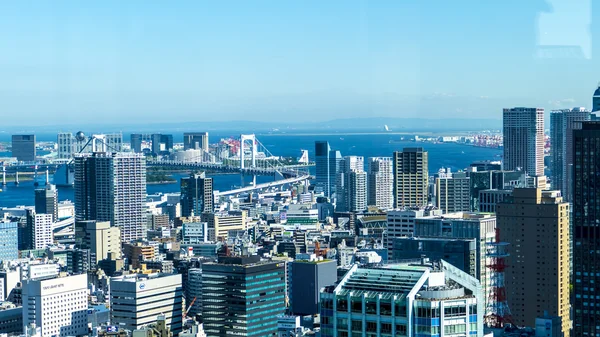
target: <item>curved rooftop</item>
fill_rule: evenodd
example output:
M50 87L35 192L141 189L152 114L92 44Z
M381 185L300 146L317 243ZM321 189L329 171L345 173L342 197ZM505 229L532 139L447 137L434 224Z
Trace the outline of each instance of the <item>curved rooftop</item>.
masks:
M595 91L594 94L595 98L596 96L599 97L600 97L600 83L598 87Z

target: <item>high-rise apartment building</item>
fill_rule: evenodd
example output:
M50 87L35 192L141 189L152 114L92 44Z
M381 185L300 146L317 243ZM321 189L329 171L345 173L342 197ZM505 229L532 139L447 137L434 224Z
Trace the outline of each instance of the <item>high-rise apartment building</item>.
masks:
M88 331L87 319L88 311L88 291L87 274L81 274L67 277L57 277L49 279L30 279L23 282L22 294L23 300L23 325L28 326L33 323L40 328L42 337L61 337L86 335Z
M49 184L44 188L35 189L35 209L36 213L41 213L48 214L52 215L52 221L58 221L58 191L55 185Z
M507 250L509 254L505 263L510 267L505 270L507 301L516 325L525 325L546 313L562 317L562 333L568 337L571 329L569 280L570 274L569 247L570 236L569 231L569 204L563 201L559 191L544 191L538 188L514 189L512 198L497 205L497 225L500 241L509 243Z
M12 135L12 148L11 152L13 157L17 158L18 161L35 161L36 157L36 139L35 135Z
M203 213L208 212L214 212L213 178L207 178L203 171L201 174L193 173L189 177L181 178L180 184L181 196L181 208L182 216L187 217L194 215L199 216Z
M367 176L365 171L364 173L364 158L360 156L345 156L340 164L340 172L337 177L336 186L336 204L338 212L361 212L367 209Z
M175 334L179 333L182 329L183 300L182 281L181 274L132 274L110 278L110 307L111 323L129 330L139 329L149 324L156 322L157 316L164 315L167 327Z
M191 132L187 133L184 133L184 150L193 149L198 149L203 151L208 152L209 148L209 136L208 132Z
M458 172L454 173L450 173L444 176L436 178L435 183L436 192L435 194L436 204L437 208L441 209L444 213L465 212L470 211L471 194L470 193L470 178L468 177L466 172Z
M540 176L544 175L544 108L535 108L515 107L517 108L503 109L503 133L504 161L503 166L504 170L521 170L532 176Z
M77 141L73 134L69 132L61 132L57 134L57 147L58 145L57 154L57 158L60 159L70 160L72 157L74 149L74 143Z
M269 336L277 334L277 317L285 313L285 289L286 281L284 262L262 262L258 256L249 257L225 257L219 258L219 263L205 263L202 267L202 301L203 305L202 312L204 327L207 336Z
M404 148L402 152L394 152L394 162L393 166L394 182L394 208L409 207L416 207L428 205L428 181L429 177L428 162L428 153L420 148Z
M556 190L560 190L565 200L569 202L572 198L572 186L573 180L572 176L573 154L573 130L580 129L583 121L589 121L591 117L591 113L581 106L580 108L567 109L552 111L550 131L552 164L551 167L552 188Z
M600 84L599 84L593 95L592 108L592 110L593 112L600 111Z
M581 129L573 131L574 143L573 153L574 157L573 167L574 171L573 198L572 202L573 250L573 336L595 336L600 334L600 311L597 306L600 302L598 298L598 284L600 284L600 228L597 221L600 217L600 177L597 166L600 161L600 122L595 121L591 122L584 122Z
M26 228L27 234L28 249L44 249L48 246L54 244L54 238L52 226L53 223L52 218L52 214L47 214L32 212L28 212L27 219L27 226Z
M358 336L483 336L484 301L482 287L476 279L443 260L433 262L423 259L422 261L368 268L355 265L350 269L337 285L325 286L321 292L321 337Z
M119 227L111 227L111 226L109 221L99 222L92 220L86 221L76 221L75 226L75 238L76 246L81 249L89 249L92 263L96 264L100 261L107 258L109 253L114 253L118 256L121 257L121 236Z
M122 240L126 242L138 239L145 238L146 228L145 202L146 194L146 171L145 160L140 154L130 153L106 153L98 152L91 155L80 155L75 158L75 204L76 220L83 220L110 221L112 225L120 227Z
M18 222L0 221L0 261L7 261L14 260L18 258ZM0 292L0 298L2 295Z
M393 183L394 179L393 170L393 162L391 157L373 157L368 159L367 180L367 186L368 190L367 195L367 204L370 206L375 206L381 209L389 209L393 208L393 203L394 199L393 194Z

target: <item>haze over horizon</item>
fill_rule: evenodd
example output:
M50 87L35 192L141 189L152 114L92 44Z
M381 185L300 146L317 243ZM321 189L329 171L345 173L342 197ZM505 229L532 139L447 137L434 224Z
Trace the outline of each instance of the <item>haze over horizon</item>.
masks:
M3 18L0 28L4 33L0 58L0 101L3 126L17 125L70 124L99 122L113 124L238 120L293 122L359 117L438 118L465 118L500 119L502 107L535 106L548 110L578 106L590 107L592 94L600 77L592 71L599 68L597 44L591 44L596 33L600 33L600 10L587 0L574 3L558 0L507 1L494 4L475 0L406 2L336 1L310 4L265 0L248 2L205 2L183 1L170 4L108 1L82 4L74 1L35 3L8 2L0 3Z

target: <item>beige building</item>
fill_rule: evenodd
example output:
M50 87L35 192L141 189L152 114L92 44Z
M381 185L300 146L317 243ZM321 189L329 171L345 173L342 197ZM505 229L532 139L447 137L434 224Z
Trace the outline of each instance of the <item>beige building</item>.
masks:
M226 241L228 238L228 232L232 230L237 230L241 231L247 229L247 212L245 211L214 213L203 213L201 218L203 222L208 222L208 241L215 241L219 240Z
M510 244L507 250L510 255L506 261L505 279L508 304L517 325L530 325L538 317L542 317L544 312L561 317L564 336L568 337L571 330L569 290L570 261L569 256L569 204L563 201L559 191L545 191L539 188L514 189L512 197L496 206L497 216L497 225L500 232L500 240Z
M80 248L89 250L94 263L97 263L102 260L107 258L109 253L115 253L119 258L121 255L121 235L120 228L115 226L111 227L109 222L97 222L93 220L88 221L77 221L75 227L76 245Z
M123 253L129 264L132 268L136 269L141 267L143 261L147 261L154 260L155 256L155 247L149 245L145 245L140 242L136 242L132 243L127 243L123 244Z
M415 207L427 205L428 201L428 180L429 176L428 167L428 152L420 148L404 148L402 152L394 152L393 159L394 189L394 208L411 207Z

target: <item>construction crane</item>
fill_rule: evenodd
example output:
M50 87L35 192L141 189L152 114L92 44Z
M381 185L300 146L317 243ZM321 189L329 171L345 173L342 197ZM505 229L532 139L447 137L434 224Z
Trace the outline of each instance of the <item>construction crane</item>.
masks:
M188 316L187 315L192 307L195 301L196 301L196 297L194 297L187 309L183 314L182 317L182 319L184 319Z

